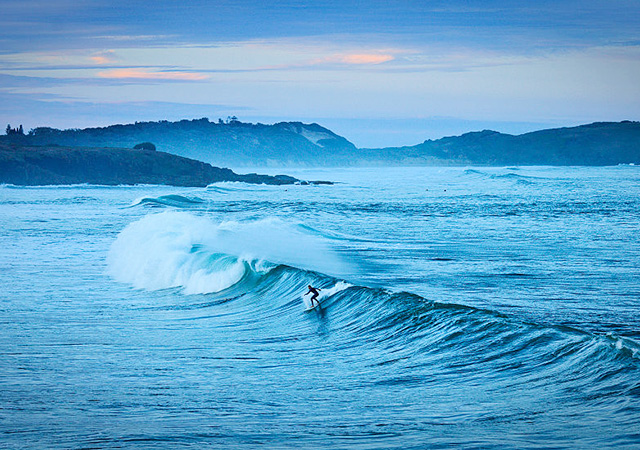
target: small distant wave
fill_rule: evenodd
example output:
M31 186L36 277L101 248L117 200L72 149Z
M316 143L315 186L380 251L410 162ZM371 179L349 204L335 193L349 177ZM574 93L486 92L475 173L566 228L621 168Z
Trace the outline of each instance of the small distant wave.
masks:
M205 188L209 191L220 193L242 192L245 191L258 191L278 189L282 187L275 185L257 184L241 182L233 182L226 181L222 182L218 182L210 184Z
M141 206L160 207L165 207L167 206L181 208L191 208L205 203L205 200L198 197L187 197L175 194L166 195L157 197L143 197L138 199L129 206L132 207Z
M488 177L491 175L487 173L479 170L471 169L465 169L463 173L463 174L469 176L473 176Z
M487 179L496 180L512 181L518 184L529 185L535 184L538 181L543 180L543 178L539 177L523 175L519 173L515 173L513 172L521 170L517 168L506 168L510 171L506 173L494 173L471 169L466 169L463 173L463 175Z
M519 184L530 185L535 184L536 177L526 176L520 174L512 173L508 173L504 174L494 174L489 177L492 179L503 180L507 180L514 181Z
M306 224L298 224L297 227L303 232L308 233L328 239L338 241L361 242L381 242L376 240L370 239L366 239L351 235L341 233L334 231L323 230L319 230L313 227Z

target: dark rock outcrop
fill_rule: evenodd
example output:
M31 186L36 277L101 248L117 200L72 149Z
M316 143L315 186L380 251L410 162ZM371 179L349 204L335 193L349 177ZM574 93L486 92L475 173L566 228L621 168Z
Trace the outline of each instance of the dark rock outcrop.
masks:
M280 185L300 183L296 178L284 175L273 176L253 174L243 175L237 174L229 169L214 167L206 163L162 152L141 149L137 150L114 148L75 148L54 146L38 147L29 147L18 145L9 145L0 143L0 183L23 185L95 184L102 185L161 184L167 185L204 187L212 183L226 181Z

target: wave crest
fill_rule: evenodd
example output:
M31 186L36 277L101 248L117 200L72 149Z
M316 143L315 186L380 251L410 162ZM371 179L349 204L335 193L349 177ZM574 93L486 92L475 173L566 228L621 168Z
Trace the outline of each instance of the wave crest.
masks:
M171 288L182 288L187 294L200 294L218 292L241 282L263 275L277 265L283 264L336 275L347 266L332 252L325 240L320 237L303 233L299 227L289 225L278 219L266 219L250 222L225 221L216 223L207 218L184 212L168 211L158 214L151 214L127 226L112 245L107 258L108 272L114 279L141 289L156 290Z
M198 197L187 197L175 194L156 197L144 197L137 200L129 207L132 207L146 205L153 207L159 207L168 206L180 208L187 208L197 206L199 206L206 201Z

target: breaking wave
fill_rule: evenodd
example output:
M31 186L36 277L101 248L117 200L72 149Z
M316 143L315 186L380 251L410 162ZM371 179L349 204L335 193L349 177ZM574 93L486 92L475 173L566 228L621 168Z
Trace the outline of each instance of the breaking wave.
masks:
M305 269L336 274L344 270L348 265L333 253L323 238L304 233L298 226L287 224L277 218L248 222L223 221L217 224L206 218L183 212L168 211L158 214L153 214L131 224L121 233L111 247L108 257L108 272L115 279L141 289L155 290L179 287L189 294L218 292L235 284L248 277L252 279L265 273L279 264L286 264Z
M125 228L113 244L108 256L108 270L113 278L137 288L151 291L173 288L194 296L182 296L178 305L168 306L197 312L207 317L215 313L227 318L230 332L236 327L255 326L272 342L302 340L308 331L302 318L308 305L307 285L321 288L320 308L308 313L309 319L330 317L330 326L336 342L344 349L353 349L354 363L363 365L370 371L371 383L380 385L421 384L464 377L465 383L490 379L495 389L523 396L539 390L563 388L556 394L570 402L609 401L614 411L620 396L640 397L639 361L640 349L636 341L609 335L598 335L568 327L528 323L494 312L451 303L435 302L410 293L354 285L326 273L342 264L323 238L273 218L252 222L217 222L190 213L170 211L147 216Z
M237 291L249 296L256 289L263 295L266 287L270 297L286 303L300 304L301 295L309 283L324 288L322 295L327 306L339 301L351 308L348 313L357 315L362 326L369 329L372 323L387 329L392 322L394 330L421 335L433 325L432 333L449 323L451 333L457 340L476 341L483 336L488 339L491 334L520 334L524 336L553 335L555 340L581 341L638 356L638 349L634 342L615 337L594 336L582 331L520 323L492 312L454 304L436 303L409 293L393 293L385 290L352 285L328 273L338 274L348 266L331 250L327 239L304 226L288 224L278 219L267 219L250 222L213 221L208 218L184 212L170 211L149 215L125 228L113 243L108 256L108 272L114 279L140 289L153 290L179 288L186 294L210 294Z

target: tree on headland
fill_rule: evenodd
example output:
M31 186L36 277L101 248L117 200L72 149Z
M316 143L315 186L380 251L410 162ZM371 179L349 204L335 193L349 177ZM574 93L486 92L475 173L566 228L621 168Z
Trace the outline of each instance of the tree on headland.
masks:
M6 133L6 135L24 135L24 133L23 126L21 125L17 128L11 128L10 124L8 124L5 131Z
M12 134L18 134L24 136L24 130L21 125L17 128L11 128L11 125L7 125L7 129L4 131L7 133L7 137L8 136Z
M133 148L138 150L139 149L145 150L156 151L156 147L153 143L149 142L144 142L134 146Z

